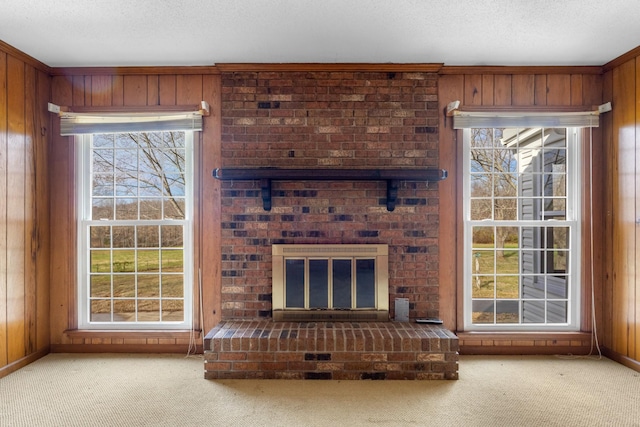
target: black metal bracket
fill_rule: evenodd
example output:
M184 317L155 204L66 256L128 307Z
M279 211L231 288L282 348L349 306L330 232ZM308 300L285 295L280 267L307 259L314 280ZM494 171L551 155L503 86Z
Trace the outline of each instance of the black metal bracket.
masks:
M446 170L433 168L423 169L291 169L269 168L218 168L213 171L213 177L220 180L259 180L264 210L270 211L272 207L272 197L271 184L272 180L287 180L291 181L300 180L387 180L387 211L394 211L397 200L400 180L434 182L447 178L448 174Z

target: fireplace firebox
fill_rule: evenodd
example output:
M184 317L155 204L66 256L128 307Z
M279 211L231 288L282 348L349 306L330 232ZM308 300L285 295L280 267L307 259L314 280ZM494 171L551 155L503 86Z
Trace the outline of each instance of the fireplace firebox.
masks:
M273 287L272 294L273 319L277 321L332 320L385 321L389 320L388 265L388 246L383 244L277 244L272 246Z

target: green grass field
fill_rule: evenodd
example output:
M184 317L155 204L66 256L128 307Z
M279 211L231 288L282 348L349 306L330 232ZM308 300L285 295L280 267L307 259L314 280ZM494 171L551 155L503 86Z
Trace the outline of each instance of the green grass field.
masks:
M90 271L90 296L97 299L91 301L91 315L111 312L111 298L124 298L113 302L113 312L124 319L132 319L135 311L137 297L139 320L160 321L160 303L162 303L163 320L182 320L184 289L183 260L183 249L159 250L126 250L95 250L91 252ZM113 273L113 292L111 286L111 273ZM113 253L113 262L109 257Z

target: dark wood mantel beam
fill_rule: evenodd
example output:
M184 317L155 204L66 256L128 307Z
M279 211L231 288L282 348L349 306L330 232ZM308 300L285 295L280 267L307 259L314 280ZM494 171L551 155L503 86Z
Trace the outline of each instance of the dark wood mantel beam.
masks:
M396 203L399 181L420 181L433 182L445 179L448 174L446 170L434 168L418 169L303 169L269 168L218 168L213 171L214 178L222 180L260 180L263 208L268 211L271 209L271 180L286 180L290 181L301 180L383 180L387 181L387 209L393 212Z

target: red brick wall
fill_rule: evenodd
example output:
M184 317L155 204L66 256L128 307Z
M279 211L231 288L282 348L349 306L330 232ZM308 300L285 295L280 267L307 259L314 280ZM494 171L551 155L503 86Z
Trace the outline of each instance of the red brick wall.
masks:
M431 73L335 72L235 72L222 74L222 167L359 168L403 168L438 167L438 124L437 75ZM389 213L386 208L386 183L371 181L273 181L273 210L263 211L259 181L224 181L222 185L222 319L271 317L271 244L278 243L384 243L389 244L390 308L397 297L410 298L410 317L438 316L438 189L435 183L401 182L395 211Z

